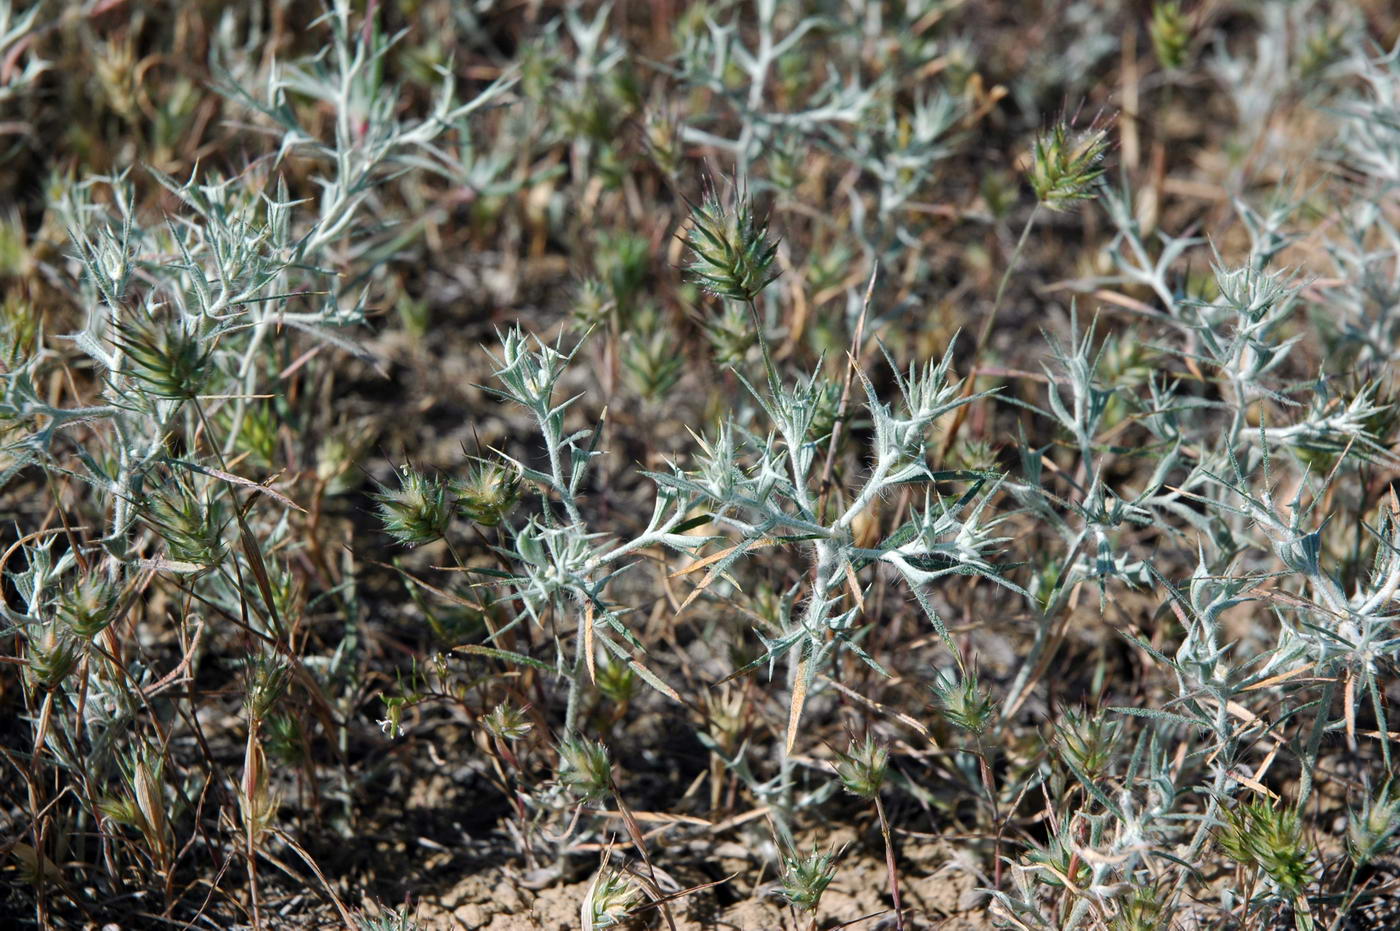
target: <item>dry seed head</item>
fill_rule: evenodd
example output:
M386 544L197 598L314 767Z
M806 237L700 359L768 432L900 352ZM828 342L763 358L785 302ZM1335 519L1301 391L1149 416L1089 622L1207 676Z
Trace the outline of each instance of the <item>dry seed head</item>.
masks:
M158 858L165 859L170 852L173 838L166 810L162 777L164 761L147 747L140 747L131 752L124 761L123 768L128 790L122 794L101 797L97 803L97 811L111 822L135 829L141 833L148 847Z
M269 773L263 749L256 740L250 737L245 754L244 770L238 794L238 798L245 829L254 842L273 824L280 802L279 798L270 789Z
M161 847L169 840L170 827L167 815L163 784L163 760L150 750L144 750L135 756L132 767L132 783L135 805L140 814L140 828L152 846Z
M742 740L746 727L746 704L744 692L730 683L726 683L718 688L705 692L702 701L705 731L716 744L722 754L732 757Z
M255 721L262 721L272 710L285 692L290 676L290 668L277 658L264 655L260 655L250 660L246 668L245 706L251 719Z
M113 110L134 124L139 123L144 117L139 102L141 98L139 72L139 60L134 38L127 34L94 45L90 63L97 78L94 83Z

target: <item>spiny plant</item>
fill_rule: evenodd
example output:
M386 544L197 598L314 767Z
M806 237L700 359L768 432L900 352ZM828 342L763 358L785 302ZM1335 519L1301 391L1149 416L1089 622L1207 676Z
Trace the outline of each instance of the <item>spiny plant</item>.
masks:
M662 860L748 859L726 882L756 910L786 902L813 926L859 899L914 923L908 876L963 870L995 923L1025 929L1341 926L1377 906L1396 833L1392 713L1400 573L1396 502L1397 52L1380 2L1062 3L1048 33L988 5L696 3L642 17L625 4L382 4L79 7L0 2L0 176L17 201L0 212L0 476L9 536L0 550L6 892L0 907L44 926L161 921L273 927L303 903L322 924L408 928L420 909L352 911L346 900L417 900L429 873L410 851L439 847L539 884L575 882L584 928L641 922L707 890L680 888ZM410 836L423 802L490 821ZM825 894L883 852L888 885ZM371 837L401 863L355 854ZM1084 122L1048 112L1120 114Z

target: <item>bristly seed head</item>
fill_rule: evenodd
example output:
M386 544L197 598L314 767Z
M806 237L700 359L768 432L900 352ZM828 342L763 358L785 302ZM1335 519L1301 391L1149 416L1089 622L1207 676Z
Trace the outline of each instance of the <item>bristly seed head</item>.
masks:
M618 705L625 705L632 700L641 684L640 680L631 666L619 660L608 658L597 664L596 675L596 684L599 692L610 701Z
M75 669L80 658L79 644L75 639L60 632L55 625L46 625L42 632L29 638L28 673L31 681L40 688L50 691L56 689Z
M225 520L219 501L210 494L202 498L185 482L177 482L174 488L156 493L143 503L142 517L165 542L169 559L208 569L222 563L226 550L224 539Z
M722 311L704 324L705 332L710 345L715 364L722 367L738 367L756 343L758 336L753 327L749 316L740 304L726 302Z
M1094 779L1104 774L1113 759L1113 751L1117 747L1120 729L1118 722L1106 718L1103 714L1073 709L1069 709L1055 725L1055 749L1058 754L1090 779Z

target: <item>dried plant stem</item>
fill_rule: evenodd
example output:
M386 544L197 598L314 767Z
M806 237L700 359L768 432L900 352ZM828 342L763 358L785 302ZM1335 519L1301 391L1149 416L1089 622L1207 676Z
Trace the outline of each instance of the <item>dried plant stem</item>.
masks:
M884 844L887 870L895 916L897 931L904 931L905 925L900 892L897 867L889 823L879 793L875 792L874 801Z

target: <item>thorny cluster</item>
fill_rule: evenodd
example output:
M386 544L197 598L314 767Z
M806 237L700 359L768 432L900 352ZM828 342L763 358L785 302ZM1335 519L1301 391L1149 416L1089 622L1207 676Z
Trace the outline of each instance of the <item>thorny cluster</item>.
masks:
M0 441L14 527L4 552L4 851L18 879L5 903L45 925L128 914L275 924L267 890L301 882L355 927L412 927L410 910L354 912L328 851L357 833L378 757L455 723L473 736L450 748L478 791L505 800L494 836L533 874L564 882L587 863L578 919L588 929L666 920L729 877L684 887L668 873L666 832L643 834L637 805L674 827L747 835L777 881L757 889L816 927L847 850L811 843L833 818L876 825L894 924L916 918L901 892L903 838L919 833L958 836L995 922L1020 929L1323 926L1372 907L1400 827L1391 746L1400 581L1393 374L1400 313L1400 43L1367 4L1263 3L1058 4L1069 45L989 87L1009 53L974 38L988 13L956 3L697 3L646 29L611 4L543 5L517 24L490 1L356 8L343 0L306 19L315 52L288 34L299 4L258 6L203 24L214 101L183 75L152 95L131 66L160 29L135 12L122 28L104 6L0 5L0 94L22 148L65 85L55 61L93 51L101 115L136 148L75 127L76 172L52 164L32 205L0 222ZM399 332L429 372L428 333L453 301L468 306L481 391L457 385L458 462L424 445L376 454L370 426L336 409L344 387L389 375L385 348ZM531 317L527 264L567 253L577 286ZM1169 177L1174 133L1200 150L1208 181ZM244 149L217 154L200 143L216 110ZM1114 105L1090 119L1046 106L1050 94ZM663 730L683 732L687 770L659 764ZM1229 131L1178 126L1191 106L1214 107ZM467 279L413 269L468 254ZM386 656L391 614L416 630ZM1093 82L1112 68L1127 89L1104 94Z

